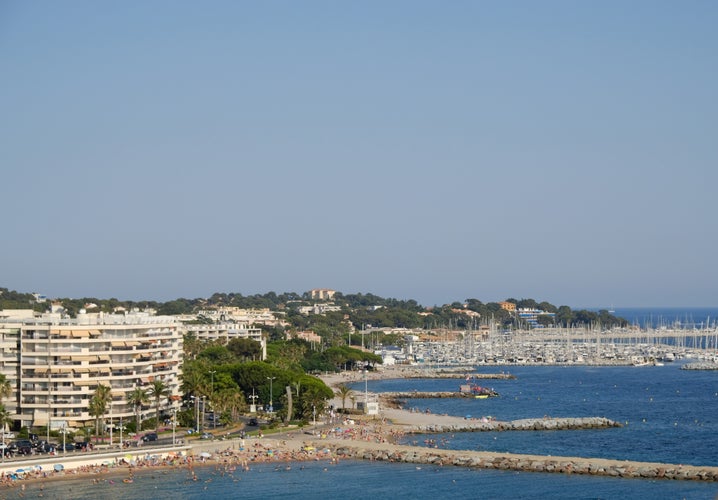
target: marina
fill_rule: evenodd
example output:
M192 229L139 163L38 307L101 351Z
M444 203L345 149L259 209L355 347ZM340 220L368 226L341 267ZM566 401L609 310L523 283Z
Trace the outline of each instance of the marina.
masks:
M648 366L688 359L711 364L718 364L718 329L618 329L604 330L597 328L544 328L528 330L502 331L487 329L479 331L454 331L432 336L414 332L405 336L406 343L400 355L392 354L392 358L398 364L409 364L438 367L469 365L556 365L625 365Z

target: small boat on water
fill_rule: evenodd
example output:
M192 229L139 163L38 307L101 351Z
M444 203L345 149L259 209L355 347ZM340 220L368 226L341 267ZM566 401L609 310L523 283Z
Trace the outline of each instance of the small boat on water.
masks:
M460 385L460 393L463 395L468 395L473 397L477 399L485 399L491 397L498 397L499 395L497 392L490 388L485 387L472 383Z

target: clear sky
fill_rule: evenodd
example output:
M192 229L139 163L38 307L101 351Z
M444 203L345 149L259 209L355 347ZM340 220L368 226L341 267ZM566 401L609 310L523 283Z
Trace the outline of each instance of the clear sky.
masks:
M308 290L320 287L440 304L472 298L486 302L525 297L573 307L718 306L718 202L718 2L710 1L263 1L5 1L0 2L0 191L0 287L51 296L162 300L205 297L215 292L258 293Z

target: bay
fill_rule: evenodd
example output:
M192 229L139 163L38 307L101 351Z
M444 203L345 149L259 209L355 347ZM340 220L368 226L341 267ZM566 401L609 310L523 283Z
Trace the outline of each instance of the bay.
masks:
M478 372L488 373L506 370L517 377L512 380L487 380L484 385L489 385L501 394L498 398L409 399L405 407L425 412L474 418L491 417L504 421L526 418L565 417L605 417L623 424L621 428L573 431L489 432L455 433L451 435L406 436L405 443L423 445L427 439L434 439L438 445L448 448L550 455L559 455L718 466L718 372L681 370L678 363L669 363L664 366L632 367L542 366L481 367ZM456 391L462 380L443 379L374 380L368 383L369 391ZM354 390L364 390L361 383Z

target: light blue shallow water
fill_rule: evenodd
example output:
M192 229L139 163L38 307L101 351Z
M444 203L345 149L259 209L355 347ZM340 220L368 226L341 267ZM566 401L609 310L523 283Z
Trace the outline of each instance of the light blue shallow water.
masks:
M194 468L200 481L194 482L188 480L186 471L172 471L166 474L143 472L136 474L134 484L125 484L121 482L93 484L91 479L87 479L46 483L43 498L54 499L84 498L102 500L132 500L154 498L200 499L217 498L307 499L328 498L361 499L415 499L419 498L486 499L532 499L536 498L567 499L625 498L638 499L678 498L705 499L716 498L718 485L693 482L633 480L552 474L520 473L509 471L475 470L458 467L418 467L408 464L345 461L335 465L316 462L294 465L290 471L267 464L257 465L248 472L238 472L233 475L222 475L213 468ZM36 486L30 486L24 493L24 498L35 498L40 493ZM20 491L13 490L7 493L7 498L20 498Z

